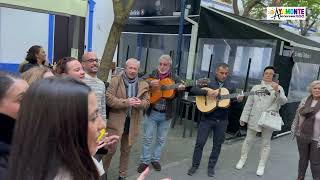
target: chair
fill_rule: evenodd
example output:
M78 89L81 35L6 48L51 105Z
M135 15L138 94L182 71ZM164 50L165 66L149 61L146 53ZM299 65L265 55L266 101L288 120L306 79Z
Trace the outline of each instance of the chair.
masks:
M185 138L186 132L188 128L189 132L189 137L192 137L192 132L194 128L194 122L196 107L196 105L194 101L190 101L185 99L181 101L182 110L182 108L185 107L185 115L183 118L181 115L181 118L183 126L183 138ZM191 118L189 118L189 114L191 108Z

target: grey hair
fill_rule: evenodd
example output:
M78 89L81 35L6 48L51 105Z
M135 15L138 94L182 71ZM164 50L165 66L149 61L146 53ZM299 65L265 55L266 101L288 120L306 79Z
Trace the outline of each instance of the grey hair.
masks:
M159 63L161 59L164 59L168 61L171 66L172 64L172 57L171 59L170 55L168 55L164 54L166 55L161 55L159 59Z
M230 67L229 66L229 65L225 63L218 63L216 66L216 71L221 67L225 69Z
M308 92L309 90L310 94L312 94L312 90L316 85L320 85L320 80L314 80L316 81L312 81L308 87Z
M128 64L128 62L133 62L137 64L139 69L140 65L140 61L136 60L138 59L132 58L130 58L126 61L125 66L129 65Z

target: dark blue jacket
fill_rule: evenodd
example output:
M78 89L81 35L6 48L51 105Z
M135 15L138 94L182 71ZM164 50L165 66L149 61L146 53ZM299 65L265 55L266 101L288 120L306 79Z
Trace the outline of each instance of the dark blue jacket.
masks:
M219 108L219 107L217 108L211 112L207 113L203 113L205 114L203 115L206 119L215 120L228 120L229 107L227 108ZM200 95L204 96L208 93L207 92L206 90L202 90L199 86L195 86L191 88L190 92L194 94L195 95ZM231 81L225 80L227 81L223 82L223 87L229 90L229 93L235 93L236 90L235 85L230 82ZM209 82L208 87L215 90L215 89L219 89L219 84L217 80L216 79L211 79L210 84ZM231 103L235 102L237 100L235 99L231 99Z
M8 163L9 154L14 128L15 120L12 118L4 114L1 114L0 112L0 180L6 179L5 178L6 173L7 175Z

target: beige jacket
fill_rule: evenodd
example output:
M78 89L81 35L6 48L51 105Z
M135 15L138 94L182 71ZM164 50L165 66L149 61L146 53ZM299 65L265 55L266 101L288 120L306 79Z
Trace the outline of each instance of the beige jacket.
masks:
M129 106L126 94L126 90L124 82L120 74L112 78L110 82L109 86L106 92L106 102L111 109L109 113L109 118L107 122L107 130L108 134L117 135L121 137L123 133L126 115ZM150 103L149 98L149 85L144 81L138 81L138 88L137 97L143 102L137 107L133 107L130 121L129 136L129 146L133 144L136 140L139 135L140 122L142 118L143 109L144 110L148 108Z

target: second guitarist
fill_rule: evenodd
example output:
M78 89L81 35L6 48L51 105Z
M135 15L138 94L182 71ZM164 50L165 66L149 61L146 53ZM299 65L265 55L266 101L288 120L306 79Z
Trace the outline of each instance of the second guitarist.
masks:
M151 163L153 167L156 171L161 171L160 158L163 146L164 146L171 119L173 114L172 99L165 99L161 98L157 103L150 106L147 112L148 119L147 117L144 121L142 143L140 161L141 161L137 170L140 173L144 171L149 165ZM172 79L176 84L181 83L181 79L176 75L171 72L172 60L169 55L162 55L159 59L159 64L157 69L150 74L143 77L144 79L151 78L155 78L156 80L149 81L150 89L159 87L159 80L163 79L168 78ZM153 132L157 132L156 135L156 142L153 150L151 151L152 142L153 138ZM185 85L181 84L178 86L178 90L185 90Z
M188 175L192 176L196 171L199 167L202 156L203 149L209 134L213 130L213 145L208 164L208 176L213 177L215 173L214 169L218 160L219 154L220 154L221 146L225 139L225 132L227 128L228 124L228 118L229 108L221 108L217 107L214 111L204 114L202 119L199 123L196 142L193 155L192 163L192 167L188 171ZM197 86L191 88L190 92L196 95L203 96L208 96L214 98L218 96L217 91L212 91L215 89L224 88L228 89L230 93L234 93L236 89L234 85L227 81L227 78L229 74L229 67L226 63L221 63L216 66L215 73L215 77L207 86L213 90L204 90ZM239 102L243 100L243 97L240 96L234 99L231 99L231 102Z

